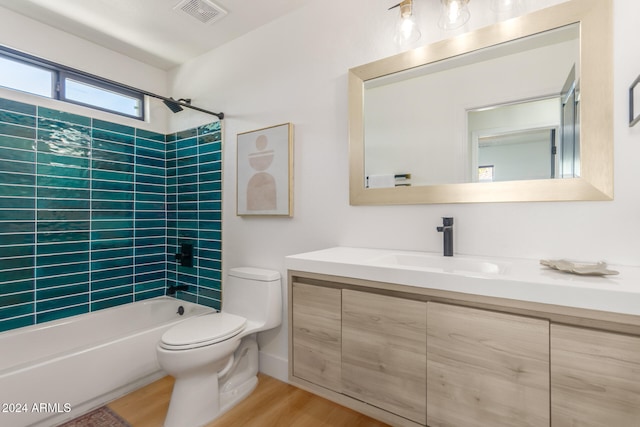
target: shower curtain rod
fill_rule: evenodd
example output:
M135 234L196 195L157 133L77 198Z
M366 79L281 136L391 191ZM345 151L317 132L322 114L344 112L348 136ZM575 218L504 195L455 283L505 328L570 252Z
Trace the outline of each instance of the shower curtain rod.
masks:
M224 112L217 113L191 105L191 104L160 95L141 89L130 86L80 70L51 61L4 46L0 46L0 51L11 56L39 65L43 65L60 70L76 74L80 76L125 89L130 91L135 92L164 101L168 103L180 105L182 107L188 108L215 116L222 120L224 119Z

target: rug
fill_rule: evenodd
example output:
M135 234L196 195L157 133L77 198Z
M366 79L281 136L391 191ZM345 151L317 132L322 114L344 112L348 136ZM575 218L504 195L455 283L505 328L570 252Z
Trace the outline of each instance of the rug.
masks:
M59 426L60 427L132 427L130 424L106 406L104 406L72 420Z

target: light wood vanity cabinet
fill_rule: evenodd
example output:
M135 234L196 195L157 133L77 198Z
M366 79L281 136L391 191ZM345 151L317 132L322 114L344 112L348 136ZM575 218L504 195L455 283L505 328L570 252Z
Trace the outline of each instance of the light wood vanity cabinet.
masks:
M484 427L549 426L549 322L545 320L459 306L428 302L427 372L428 414L427 421L428 426L473 426Z
M308 285L294 282L292 288L294 305L293 314L293 375L334 391L340 392L342 386L341 369L341 290L339 289Z
M371 293L344 289L342 293L342 377L344 394L424 425L426 421L426 328L427 324L426 303Z
M551 381L552 423L553 427L609 427L640 427L640 337L582 328L553 324L551 328Z
M568 427L640 427L640 317L436 290L302 272L289 272L289 379L293 384L394 426L467 427L487 426Z

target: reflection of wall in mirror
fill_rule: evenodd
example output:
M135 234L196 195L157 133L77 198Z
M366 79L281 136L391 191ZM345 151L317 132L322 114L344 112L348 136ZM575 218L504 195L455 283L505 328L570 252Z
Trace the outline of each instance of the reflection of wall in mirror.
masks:
M456 68L386 85L366 89L364 97L365 175L404 172L412 173L414 185L470 182L475 180L470 166L472 162L467 136L466 111L480 107L551 95L559 92L571 67L578 62L579 40L570 41Z

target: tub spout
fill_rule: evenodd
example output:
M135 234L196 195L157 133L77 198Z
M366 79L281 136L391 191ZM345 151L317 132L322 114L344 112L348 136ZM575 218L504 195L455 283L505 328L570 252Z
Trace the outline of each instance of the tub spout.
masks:
M178 291L187 291L189 290L189 286L187 285L179 285L175 286L171 285L172 286L169 286L166 292L167 295L173 295Z

